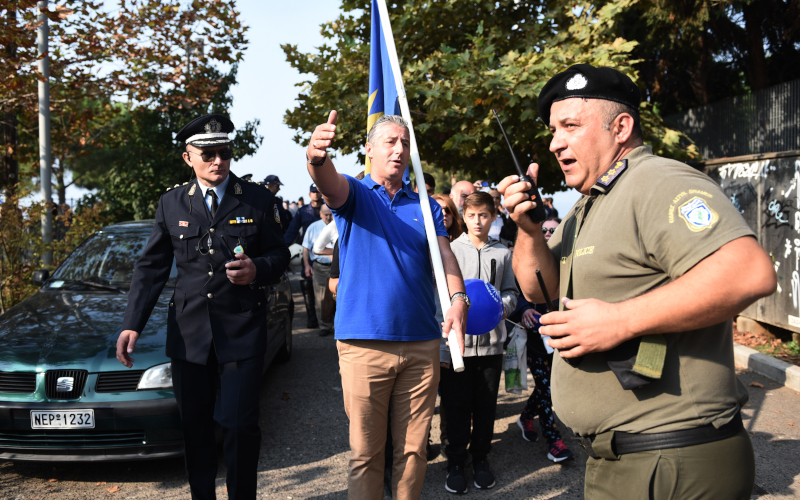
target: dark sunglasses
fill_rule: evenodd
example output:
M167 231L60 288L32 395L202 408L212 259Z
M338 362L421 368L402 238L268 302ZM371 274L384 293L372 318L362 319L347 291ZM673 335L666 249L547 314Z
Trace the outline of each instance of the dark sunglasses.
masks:
M551 235L555 232L557 228L546 228L542 227L542 233L545 234L549 232Z
M199 155L204 162L211 162L216 158L217 154L223 162L232 158L232 150L228 148L223 149L210 151L202 151L201 153L197 153L192 151L188 151L186 152Z
M448 207L442 207L442 212L445 214L449 214L451 213Z

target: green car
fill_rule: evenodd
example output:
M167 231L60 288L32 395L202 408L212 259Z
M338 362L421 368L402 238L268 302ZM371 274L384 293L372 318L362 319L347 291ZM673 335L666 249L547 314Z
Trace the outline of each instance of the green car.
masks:
M168 303L173 293L177 271L174 262L170 278L136 346L134 369L124 368L116 358L116 341L120 331L135 262L145 247L154 220L115 224L95 233L79 246L50 277L46 271L37 271L33 281L43 286L35 294L0 316L0 460L87 461L149 459L183 454L183 441L177 404L173 393L170 359L165 356ZM288 278L284 275L277 283L265 289L269 306L264 320L268 326L268 348L265 358L265 370L271 361L289 361L292 347L291 325L294 307Z

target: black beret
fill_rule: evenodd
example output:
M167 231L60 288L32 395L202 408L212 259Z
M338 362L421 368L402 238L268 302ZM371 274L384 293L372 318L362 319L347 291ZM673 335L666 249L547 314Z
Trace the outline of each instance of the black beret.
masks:
M629 77L614 69L605 67L596 68L587 64L576 64L551 78L544 87L539 95L538 102L539 113L546 126L549 126L551 106L554 102L576 97L591 99L598 99L612 101L628 105L638 111L641 98L639 89Z
M199 117L193 120L182 128L176 136L175 140L198 147L205 147L231 144L228 134L234 131L234 124L225 116L217 114L211 114Z

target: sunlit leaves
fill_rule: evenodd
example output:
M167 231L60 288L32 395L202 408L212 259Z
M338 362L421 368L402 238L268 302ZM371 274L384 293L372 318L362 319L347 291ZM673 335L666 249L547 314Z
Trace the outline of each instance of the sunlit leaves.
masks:
M637 1L621 0L598 9L590 2L565 3L556 1L440 1L420 2L407 0L388 7L422 159L446 172L465 171L475 178L499 180L513 171L509 153L490 114L493 107L501 115L520 161L538 161L544 169L540 184L547 191L563 188L563 178L548 148L550 133L538 117L537 97L548 78L576 63L614 67L638 80L630 53L637 43L621 38L616 22L619 14ZM342 14L333 22L323 25L323 32L329 35L332 43L305 55L294 46L283 45L289 63L310 78L299 85L298 105L285 113L285 122L296 131L295 140L304 145L314 127L323 120L327 109L340 110L335 148L344 153L360 152L365 136L369 62L370 0L342 0ZM642 107L643 123L647 139L659 153L678 158L696 157L696 150L680 147L687 140L675 131L669 131L647 105Z
M46 12L50 25L49 47L52 129L52 154L58 192L63 195L64 168L93 148L100 147L119 122L120 112L138 107L157 108L164 111L171 107L187 109L208 103L221 89L220 75L205 68L234 64L241 60L248 42L245 36L247 28L241 21L233 0L208 2L194 1L190 6L179 0L119 0L115 3L89 0L67 0ZM38 114L37 81L42 78L36 67L37 59L36 35L38 8L34 0L0 0L3 27L0 31L0 42L7 51L0 59L0 113L13 112L17 116L20 141L18 155L23 176L38 173ZM16 20L9 16L9 8L16 13ZM110 103L126 103L122 107Z

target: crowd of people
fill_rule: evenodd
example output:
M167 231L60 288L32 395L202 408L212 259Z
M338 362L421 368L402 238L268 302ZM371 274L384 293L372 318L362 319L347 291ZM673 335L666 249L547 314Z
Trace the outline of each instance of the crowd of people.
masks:
M402 180L411 156L410 129L401 116L383 115L370 128L364 149L372 171L357 178L339 173L327 153L337 135L337 111L312 132L306 152L310 202L294 211L275 196L282 186L277 176L267 176L265 190L230 173L232 122L222 115L205 115L186 125L176 137L185 144L184 162L196 172L197 180L167 191L159 202L154 229L135 270L117 350L118 361L131 368L135 344L167 280L173 256L179 271L168 317L167 347L186 444L186 467L193 498L213 498L216 469L214 421L222 426L229 497L255 499L260 437L258 422L260 376L266 345L266 305L262 289L287 270L295 243L302 256L301 288L308 313L307 326L335 336L351 450L348 471L349 499L381 499L386 481L394 499L419 500L427 466L430 430L437 394L441 393L442 444L448 462L444 485L450 493L467 493L470 460L474 488L489 489L497 483L489 459L506 340L528 334L525 352L535 387L517 422L523 440L537 441L536 415L549 459L559 463L572 457L555 424L554 411L586 452L584 495L587 500L679 498L749 499L755 483L755 456L740 414L748 392L734 372L731 318L758 299L774 293L777 281L772 262L740 214L717 184L687 164L657 156L645 142L638 112L642 96L631 78L611 68L576 64L550 78L537 97L538 113L552 135L550 146L568 185L583 194L561 222L549 198L542 218L530 193L538 176L538 164L528 166L532 182L513 175L498 182L456 180L446 194L437 192L433 176L417 179L425 194ZM464 280L491 283L503 317L486 333L466 336L472 303Z

